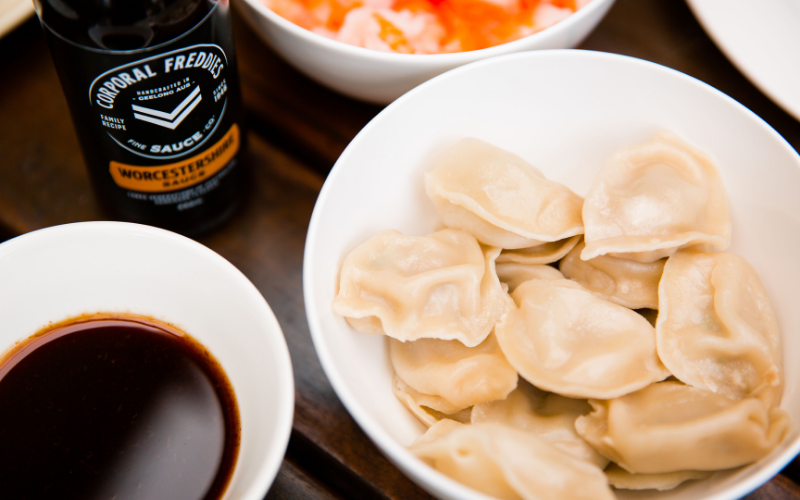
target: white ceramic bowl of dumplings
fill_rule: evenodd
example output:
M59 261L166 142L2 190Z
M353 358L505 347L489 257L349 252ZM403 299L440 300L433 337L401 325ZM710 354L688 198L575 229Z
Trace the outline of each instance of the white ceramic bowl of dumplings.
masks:
M790 435L772 454L753 465L716 474L708 480L688 482L667 493L617 491L619 498L700 500L738 499L776 475L800 450L800 308L795 306L800 267L800 157L783 138L757 116L726 95L689 76L655 64L624 56L576 50L557 50L514 54L470 64L434 78L391 104L358 134L335 164L319 196L308 231L304 265L304 289L307 314L316 350L334 389L353 417L384 454L415 482L438 498L475 500L488 498L427 467L405 448L425 429L391 393L392 372L385 337L359 333L331 311L341 263L351 250L377 232L389 228L420 237L437 229L437 215L424 190L423 173L431 168L431 158L461 138L474 136L521 156L553 180L561 182L583 197L604 161L616 150L648 141L660 130L670 130L714 157L719 164L730 204L733 230L730 251L744 256L756 269L775 308L782 336L786 386L781 406L791 415L795 426Z
M450 69L475 61L504 54L524 51L575 47L598 25L615 0L592 0L584 7L561 22L519 40L480 50L446 54L411 54L389 53L351 45L331 39L303 28L281 17L265 6L263 0L237 0L236 5L243 13L244 18L255 32L284 59L312 79L350 97L380 104L386 104L423 82Z

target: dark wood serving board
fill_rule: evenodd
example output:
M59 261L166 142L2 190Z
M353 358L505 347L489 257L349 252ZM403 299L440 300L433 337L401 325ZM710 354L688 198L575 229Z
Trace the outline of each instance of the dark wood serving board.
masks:
M351 100L316 84L289 66L261 42L236 14L235 26L254 177L252 188L242 209L227 226L199 240L232 262L256 285L273 309L285 333L293 361L296 390L296 410L292 436L285 461L267 499L381 499L404 500L430 498L387 461L352 420L329 385L313 349L304 312L301 280L303 247L309 218L324 178L346 145L383 107ZM0 41L0 150L4 159L0 172L0 240L56 224L105 219L93 196L54 67L37 21L32 18ZM800 147L800 123L776 106L733 67L712 42L683 2L676 0L618 0L606 18L580 48L619 53L654 61L684 72L717 87L757 113L782 134L796 150ZM749 496L748 500L800 499L798 467L796 463Z

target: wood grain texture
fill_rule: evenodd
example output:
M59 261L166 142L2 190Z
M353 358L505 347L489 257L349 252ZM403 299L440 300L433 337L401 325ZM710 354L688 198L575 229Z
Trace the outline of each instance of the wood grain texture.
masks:
M311 341L302 298L302 256L308 222L325 175L349 142L382 108L352 100L327 89L306 78L268 49L237 14L234 18L244 101L248 117L253 182L242 209L224 228L200 240L236 265L256 286L271 305L285 333L292 358L296 387L296 406L294 429L287 457L268 498L329 499L337 498L430 499L387 461L361 431L339 401L323 373ZM61 223L105 219L94 199L58 81L37 21L31 20L0 41L0 66L9 70L0 81L0 146L5 164L0 169L0 239ZM800 124L767 99L728 62L703 31L684 3L676 0L618 0L607 17L581 48L616 52L650 60L681 70L722 90L755 111L780 132L796 149L800 147ZM780 475L746 498L750 500L800 499L800 488ZM792 465L787 473L798 470Z
M343 498L329 491L325 485L318 482L314 477L309 475L302 469L296 467L291 461L285 460L282 464L278 475L269 492L264 500L337 500Z
M92 194L66 104L51 58L37 21L32 19L0 41L0 67L14 69L0 78L0 116L3 126L0 135L0 149L3 155L3 166L0 170L0 225L6 226L15 235L35 229L69 222L101 219L103 216Z
M798 498L798 488L797 484L782 475L778 475L771 481L747 496L742 500L782 500Z

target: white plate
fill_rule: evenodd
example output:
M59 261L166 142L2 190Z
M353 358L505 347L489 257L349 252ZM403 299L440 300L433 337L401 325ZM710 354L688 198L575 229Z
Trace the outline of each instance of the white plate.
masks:
M242 273L222 257L197 242L171 232L147 226L117 222L87 222L53 227L29 233L0 244L0 316L4 325L0 331L0 353L48 325L86 313L130 313L148 316L173 324L193 337L209 350L219 362L233 387L239 409L241 428L241 443L235 469L223 500L262 500L279 470L290 435L294 405L293 375L287 346L277 320L261 294Z
M10 32L27 19L34 13L34 9L32 0L0 0L0 37L4 36Z
M750 79L760 90L800 121L800 1L796 0L686 0L693 12L715 43L746 77Z
M756 268L773 303L782 330L786 384L782 407L792 416L796 429L778 449L755 465L718 474L709 480L688 483L671 492L620 493L619 498L693 500L730 500L744 496L779 472L800 450L800 310L795 303L800 276L800 157L783 138L752 112L721 92L685 74L642 60L607 53L571 50L528 52L489 59L452 70L416 88L387 107L356 136L333 167L318 198L309 227L304 260L304 298L313 341L323 367L340 399L369 437L409 477L436 496L445 499L484 499L488 498L449 479L417 460L405 447L425 430L394 396L391 389L392 370L383 337L356 332L331 310L342 260L352 249L380 230L393 228L414 236L433 232L439 220L423 186L423 174L441 149L466 136L475 136L524 157L551 179L561 182L584 196L601 165L615 150L647 141L662 129L670 130L717 158L730 201L733 229L731 251L742 255Z

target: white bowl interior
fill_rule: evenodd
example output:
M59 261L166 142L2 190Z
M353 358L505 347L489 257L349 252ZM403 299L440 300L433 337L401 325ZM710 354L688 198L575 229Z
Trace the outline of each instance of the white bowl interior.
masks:
M198 243L173 233L141 225L107 222L94 222L59 226L29 233L0 245L0 314L5 326L0 332L0 353L47 325L86 313L105 312L124 312L148 316L174 324L204 345L219 360L233 387L239 408L241 424L241 443L235 471L223 499L262 500L279 469L288 442L293 414L293 379L288 350L278 322L260 293L235 267L217 254Z
M389 106L359 133L335 164L316 203L306 243L304 282L306 308L315 347L333 387L355 419L388 457L416 482L440 498L478 499L486 497L455 483L419 462L404 448L425 429L391 394L391 373L384 338L356 332L331 311L340 265L349 251L379 230L391 228L417 236L434 231L438 218L424 191L422 173L430 168L431 158L458 139L472 135L522 156L546 175L584 196L601 165L615 150L647 141L661 129L671 130L716 158L721 168L732 212L733 242L729 250L745 257L759 273L777 314L782 334L786 384L782 406L792 417L796 426L790 437L773 453L753 466L717 474L709 480L689 482L670 492L619 492L619 498L700 499L738 499L777 473L800 449L800 308L795 307L793 295L800 277L800 260L795 253L800 237L800 157L773 129L744 107L722 93L686 75L652 63L616 55L586 51L560 50L514 54L470 64L429 81Z

